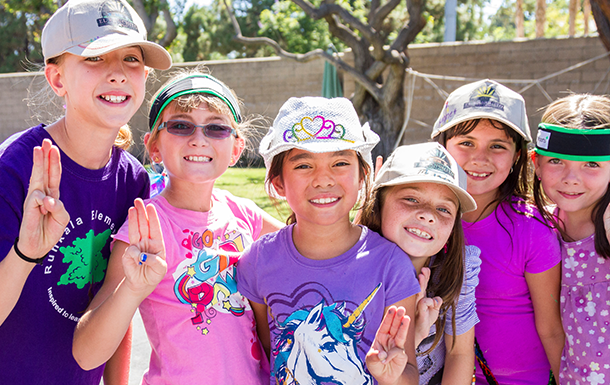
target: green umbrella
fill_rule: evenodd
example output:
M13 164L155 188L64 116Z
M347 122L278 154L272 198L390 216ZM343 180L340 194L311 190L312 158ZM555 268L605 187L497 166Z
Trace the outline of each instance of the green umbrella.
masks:
M337 70L334 66L327 61L325 61L324 66L323 78L322 83L322 96L328 98L341 97L343 96L343 92L340 80L338 75ZM330 45L327 51L331 55L335 52L337 52L334 46Z

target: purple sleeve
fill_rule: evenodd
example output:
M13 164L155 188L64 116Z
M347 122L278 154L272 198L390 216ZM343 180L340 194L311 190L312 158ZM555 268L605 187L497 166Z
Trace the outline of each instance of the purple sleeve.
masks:
M456 308L456 335L462 335L476 325L479 321L476 311L475 294L475 289L479 282L478 275L480 271L481 261L480 256L481 250L475 246L465 246L465 276L461 291ZM453 335L452 318L452 313L450 310L447 314L445 326L445 333L449 335Z
M0 182L2 186L0 190L0 260L4 259L12 247L15 239L19 235L19 231L23 214L23 208L33 164L32 157L32 147L19 141L12 144L10 148L6 148L0 154Z
M537 274L546 271L561 262L561 253L559 241L554 231L534 218L527 218L531 225L528 234L529 236L528 252L525 263L525 272L532 274Z
M386 267L384 284L385 282L386 302L387 306L390 306L413 295L417 294L420 290L419 283L417 279L415 269L408 255L397 246L393 245L393 249L392 254Z
M239 292L252 302L263 304L265 300L258 295L257 279L257 274L256 276L258 258L260 251L260 247L261 241L256 241L241 256L237 265L237 288Z

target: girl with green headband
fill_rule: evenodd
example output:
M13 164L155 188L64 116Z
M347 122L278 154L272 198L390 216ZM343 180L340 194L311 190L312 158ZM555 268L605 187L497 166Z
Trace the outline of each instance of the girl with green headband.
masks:
M563 264L560 303L563 327L566 334L559 375L559 384L604 384L610 379L610 360L608 331L610 327L610 244L608 240L610 233L610 145L610 97L575 94L555 101L546 109L539 127L534 159L537 177L534 181L534 197L539 208L556 227L561 237L561 252Z
M248 200L236 197L225 191L214 188L214 183L229 167L236 164L244 148L244 138L248 123L243 120L237 99L227 86L212 76L199 72L180 74L168 82L155 96L149 113L150 131L143 139L153 163L163 162L169 182L159 195L145 201L137 200L129 212L129 219L116 234L105 282L79 323L75 332L73 352L76 359L84 369L97 367L109 358L124 337L138 306L153 350L149 367L142 384L227 384L231 383L268 384L269 378L268 362L257 338L253 313L247 300L236 289L235 265L244 249L261 235L279 229L282 225Z

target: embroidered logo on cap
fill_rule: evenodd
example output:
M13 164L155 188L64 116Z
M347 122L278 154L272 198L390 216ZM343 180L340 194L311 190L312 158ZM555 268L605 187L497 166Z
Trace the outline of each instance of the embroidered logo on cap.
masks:
M441 113L441 117L440 118L436 124L437 128L445 124L450 121L455 117L457 113L457 109L451 105L449 105L447 101L445 104Z
M313 118L306 116L302 118L300 122L295 124L284 132L283 138L285 142L301 142L309 140L341 140L353 143L355 141L344 138L346 131L344 125L336 124L333 120L327 119L319 115Z
M417 173L421 175L431 175L447 181L453 183L455 179L455 175L451 168L452 164L446 153L441 150L436 148L421 157L419 162L414 162L414 168L421 168Z
M464 104L464 109L469 108L478 108L485 107L497 109L504 111L504 105L500 103L500 99L497 93L496 84L486 82L485 84L479 87L472 93L470 97L470 101Z
M103 3L100 7L101 18L97 19L97 23L99 27L108 26L114 26L133 30L139 33L137 26L134 22L128 10L120 1L114 0L110 0Z

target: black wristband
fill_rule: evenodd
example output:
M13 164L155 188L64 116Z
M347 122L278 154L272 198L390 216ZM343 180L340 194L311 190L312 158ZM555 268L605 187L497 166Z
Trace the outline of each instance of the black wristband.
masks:
M20 237L16 237L14 244L14 249L16 254L23 260L30 263L35 263L42 266L44 261L48 255L48 253L46 254L42 257L37 259L33 259L28 257L25 255L19 250L17 245Z

